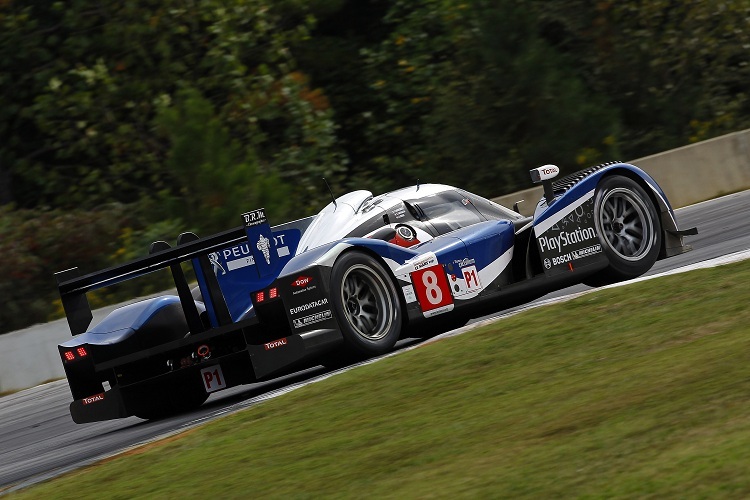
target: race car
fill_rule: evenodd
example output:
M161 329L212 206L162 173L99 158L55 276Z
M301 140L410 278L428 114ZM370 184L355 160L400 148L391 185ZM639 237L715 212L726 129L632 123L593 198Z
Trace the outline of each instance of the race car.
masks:
M244 226L205 238L183 232L174 248L165 242L154 242L148 257L81 277L76 268L56 274L73 339L58 345L74 401L69 406L74 421L80 423L126 417L156 418L200 406L212 393L229 387L275 377L314 365L337 366L390 351L400 337L426 337L460 326L473 317L524 302L575 283L598 285L637 277L651 268L656 260L688 251L682 239L698 230L680 230L664 192L649 175L634 165L611 161L552 182L560 170L552 164L531 170L532 181L544 184L544 194L531 218L462 189L440 184L420 184L377 196L368 191L355 191L334 199L315 216L271 227L263 208L242 214ZM177 295L158 296L118 308L92 328L92 314L85 293L167 267L172 271ZM181 266L186 261L194 271L198 285L191 289Z

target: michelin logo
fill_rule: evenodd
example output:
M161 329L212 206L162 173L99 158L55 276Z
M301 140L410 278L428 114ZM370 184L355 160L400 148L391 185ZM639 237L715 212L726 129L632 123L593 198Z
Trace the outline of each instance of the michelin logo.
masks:
M256 248L261 251L267 264L270 265L270 240L261 234L257 243L256 244Z
M602 251L601 245L597 244L580 250L575 250L571 252L573 259L578 259L586 257L590 255L596 254Z
M538 238L541 251L561 250L565 247L572 244L584 242L584 241L597 238L596 231L592 228L578 228L573 232L561 231L556 237L550 237L542 236Z
M300 328L319 322L332 318L332 312L329 310L320 312L301 318L295 318L293 321L294 328Z

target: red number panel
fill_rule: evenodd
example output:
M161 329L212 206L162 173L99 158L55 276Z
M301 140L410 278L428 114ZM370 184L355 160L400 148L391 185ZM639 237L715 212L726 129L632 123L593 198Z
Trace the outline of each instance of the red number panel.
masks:
M447 312L453 309L453 299L445 272L439 263L430 267L413 272L411 276L416 295L425 316L428 317L445 312Z

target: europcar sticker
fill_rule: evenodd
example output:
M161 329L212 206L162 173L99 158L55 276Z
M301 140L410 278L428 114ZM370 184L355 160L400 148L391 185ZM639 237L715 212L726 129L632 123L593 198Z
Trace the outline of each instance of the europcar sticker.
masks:
M537 243L546 273L550 275L574 271L577 266L584 265L599 257L602 251L601 243L594 224L594 199L593 195L582 203L576 204L575 208L554 223L546 225L546 229L541 234L537 233Z

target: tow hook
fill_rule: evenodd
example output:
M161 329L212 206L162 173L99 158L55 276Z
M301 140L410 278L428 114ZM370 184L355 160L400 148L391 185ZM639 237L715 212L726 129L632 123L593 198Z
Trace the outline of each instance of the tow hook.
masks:
M198 347L196 351L197 355L201 358L205 360L210 358L211 356L211 351L208 345L204 344Z

